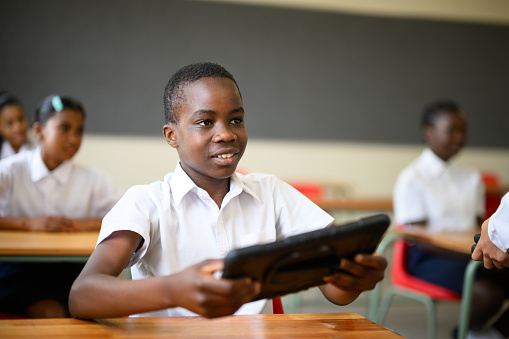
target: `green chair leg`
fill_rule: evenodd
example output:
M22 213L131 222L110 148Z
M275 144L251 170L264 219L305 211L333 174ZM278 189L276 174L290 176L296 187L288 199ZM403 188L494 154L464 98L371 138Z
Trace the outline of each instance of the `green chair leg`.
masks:
M469 318L472 299L472 293L475 277L476 272L479 266L483 262L471 260L467 266L465 273L463 284L463 290L460 311L459 319L458 324L458 339L465 339L468 330L469 324Z
M376 323L380 324L380 317L377 315L378 311L379 304L382 286L382 282L379 282L375 287L370 293L368 301L368 311L367 318ZM380 244L377 249L377 253L385 257L387 249L397 240L402 238L396 234L388 233L382 240Z
M376 318L376 322L380 325L382 325L385 320L386 315L390 306L391 305L394 294L394 289L391 287L389 287L384 297L383 298L380 306L380 310Z
M423 300L422 300L425 305L427 310L428 322L428 338L431 339L436 339L437 335L436 314L436 304L432 299L428 298L427 298Z
M389 287L384 297L381 302L380 311L377 318L377 323L382 326L385 319L386 314L395 295L400 295L404 297L418 301L424 304L426 308L428 320L428 327L427 327L429 339L436 339L437 334L436 317L436 302L428 296L424 295L406 292L405 290Z

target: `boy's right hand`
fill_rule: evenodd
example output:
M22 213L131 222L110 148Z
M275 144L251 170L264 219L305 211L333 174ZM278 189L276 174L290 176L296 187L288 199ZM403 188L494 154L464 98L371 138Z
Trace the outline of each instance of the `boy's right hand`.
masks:
M193 312L208 318L220 317L230 315L239 309L243 304L251 301L259 294L261 287L260 282L253 282L250 278L228 279L218 279L214 277L214 272L224 269L223 260L218 259L214 260L207 260L187 268L178 273L172 275L167 278L169 283L168 290L172 291L170 298L170 304L174 307L179 306L187 309Z

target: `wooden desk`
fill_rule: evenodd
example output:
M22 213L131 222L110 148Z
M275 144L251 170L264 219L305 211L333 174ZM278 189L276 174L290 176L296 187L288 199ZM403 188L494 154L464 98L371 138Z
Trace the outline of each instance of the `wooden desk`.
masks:
M32 319L0 320L0 337L5 338L76 338L181 338L328 338L334 337L348 339L396 339L401 337L355 313L334 313L332 314L284 314L244 315L225 317L211 320L200 317L125 318L86 321L74 319Z
M88 232L74 232L70 233L52 232L40 232L10 231L0 230L0 261L6 261L10 262L21 261L44 262L60 261L77 262L85 262L93 251L98 237L98 231Z
M325 198L321 199L319 198L310 199L325 211L342 210L369 211L392 211L393 206L392 199L386 198Z
M464 254L470 256L471 252L471 248L474 243L474 235L481 231L453 232L429 232L426 228L415 226L407 226L402 230L398 230L397 233L403 237L409 239L414 239L418 241L421 241L432 244L438 247Z

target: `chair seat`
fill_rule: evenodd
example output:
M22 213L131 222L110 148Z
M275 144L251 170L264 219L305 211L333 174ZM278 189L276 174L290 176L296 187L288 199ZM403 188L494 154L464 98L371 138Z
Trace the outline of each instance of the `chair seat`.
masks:
M393 246L393 261L391 267L391 285L387 290L386 295L382 298L382 302L379 313L376 319L378 324L382 325L386 314L390 306L393 296L399 295L422 302L426 308L428 321L428 339L437 339L436 326L436 302L443 301L452 301L457 302L461 301L461 296L456 292L443 287L415 277L409 274L406 270L406 252L410 245L402 239L393 238L387 240L382 246L385 250L391 242Z
M403 287L412 291L418 291L423 293L434 299L442 301L455 301L461 299L461 295L447 288L415 277L407 273L404 260L409 244L402 240L397 240L394 245L394 258L395 258L391 272L392 283L396 287Z

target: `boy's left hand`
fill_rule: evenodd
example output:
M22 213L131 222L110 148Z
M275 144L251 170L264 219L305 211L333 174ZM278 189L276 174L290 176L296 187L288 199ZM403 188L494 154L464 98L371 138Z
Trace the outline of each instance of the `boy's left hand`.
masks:
M325 282L340 290L332 292L330 288L321 289L326 297L331 301L338 304L347 304L353 301L362 292L373 289L384 277L384 272L387 266L387 260L383 257L377 254L372 255L368 254L357 254L353 260L342 259L339 267L339 271L333 275L324 278Z
M499 269L503 269L505 267L509 267L509 254L502 251L490 240L488 232L489 218L483 222L481 230L481 235L471 256L473 260L479 261L483 261L485 268L490 269L495 267Z

